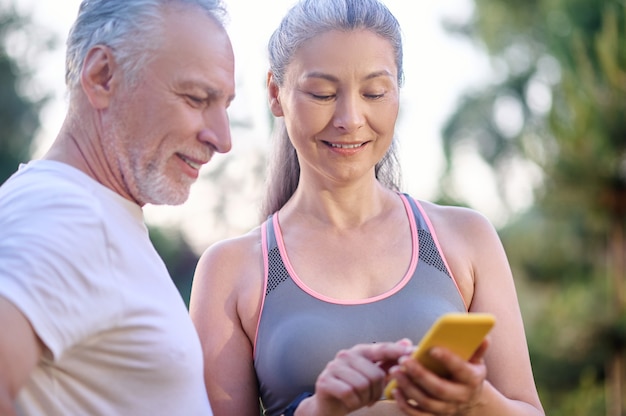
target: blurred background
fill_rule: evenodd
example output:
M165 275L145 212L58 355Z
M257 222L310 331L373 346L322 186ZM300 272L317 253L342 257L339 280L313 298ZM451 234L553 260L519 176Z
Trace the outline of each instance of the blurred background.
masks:
M497 227L513 267L538 389L548 416L625 416L626 378L626 1L622 0L424 0L417 2L385 0L404 28L406 83L401 92L401 109L396 133L400 144L405 190L416 197L446 204L469 206L486 214ZM206 166L187 203L176 207L145 207L152 238L184 299L188 300L195 264L201 252L214 241L242 234L259 224L258 207L263 190L268 147L272 124L265 97L266 41L292 0L225 0L231 17L227 26L236 54L237 96L230 111L234 150L216 158ZM17 168L18 164L40 156L53 140L63 120L66 106L64 79L64 42L80 1L0 0L0 184Z

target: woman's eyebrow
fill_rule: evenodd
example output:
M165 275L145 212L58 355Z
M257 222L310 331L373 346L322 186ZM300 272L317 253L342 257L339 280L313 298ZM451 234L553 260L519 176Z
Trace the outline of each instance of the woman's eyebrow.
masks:
M339 79L333 75L326 73L318 71L313 71L306 73L304 77L305 79L316 78L327 80L333 82L339 82ZM380 77L393 77L393 75L390 71L386 70L379 70L366 75L363 79L366 80L372 79Z

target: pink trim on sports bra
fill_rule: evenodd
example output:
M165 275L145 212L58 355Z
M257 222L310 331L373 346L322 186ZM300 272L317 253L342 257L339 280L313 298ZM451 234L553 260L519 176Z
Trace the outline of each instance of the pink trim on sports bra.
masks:
M466 311L469 311L468 305L466 303L462 293L455 277L448 263L444 252L442 249L438 239L436 231L429 217L421 204L416 198L413 199L421 213L429 229L432 238L449 273L451 278L455 285L462 301L465 307Z
M384 299L396 293L406 285L415 271L418 262L419 244L417 236L417 229L413 213L409 203L403 194L398 194L402 201L409 221L412 243L412 251L410 263L407 271L401 280L392 288L388 291L376 296L364 299L356 299L352 300L336 299L319 293L309 287L299 278L292 265L287 254L278 219L278 212L274 214L272 219L277 243L281 257L285 266L293 281L304 291L313 297L329 303L344 305L355 305L371 303ZM266 281L267 279L267 270L266 272Z
M269 266L267 234L267 225L264 221L261 226L261 238L264 273L263 289L261 293L261 298L259 311L258 318L256 326L253 347L253 360L256 356L257 341L262 314L266 297L267 288L268 282L269 270Z

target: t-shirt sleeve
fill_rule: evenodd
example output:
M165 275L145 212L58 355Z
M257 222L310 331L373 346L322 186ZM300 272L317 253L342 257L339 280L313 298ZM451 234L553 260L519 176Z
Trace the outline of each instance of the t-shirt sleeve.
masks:
M2 235L0 239L0 294L15 304L28 319L39 337L55 359L65 350L80 340L103 329L116 317L102 311L116 309L99 307L107 303L119 302L114 278L107 249L107 237L101 219L105 214L98 202L88 191L70 183L57 185L17 182L10 192L4 192L0 202L0 228Z

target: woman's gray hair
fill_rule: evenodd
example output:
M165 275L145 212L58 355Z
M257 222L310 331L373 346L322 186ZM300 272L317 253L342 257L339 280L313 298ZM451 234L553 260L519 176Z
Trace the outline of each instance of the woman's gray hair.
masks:
M95 45L106 45L113 49L117 61L131 82L135 79L140 69L144 67L154 50L158 48L162 40L161 35L164 7L170 5L195 6L224 27L226 15L226 9L221 0L83 0L80 5L77 18L70 30L67 42L66 67L65 81L70 92L79 85L80 73L88 51Z
M282 87L286 70L296 52L305 41L320 34L333 30L350 31L360 29L366 29L389 41L393 49L397 68L399 87L403 82L403 57L401 29L397 20L384 4L377 0L302 0L290 9L270 38L268 47L270 70L276 83ZM275 125L274 149L269 165L266 194L261 209L262 219L279 210L291 197L298 186L300 167L296 152L288 136L284 123L280 121ZM375 166L376 178L389 189L400 190L401 177L395 137L388 151L381 161Z

